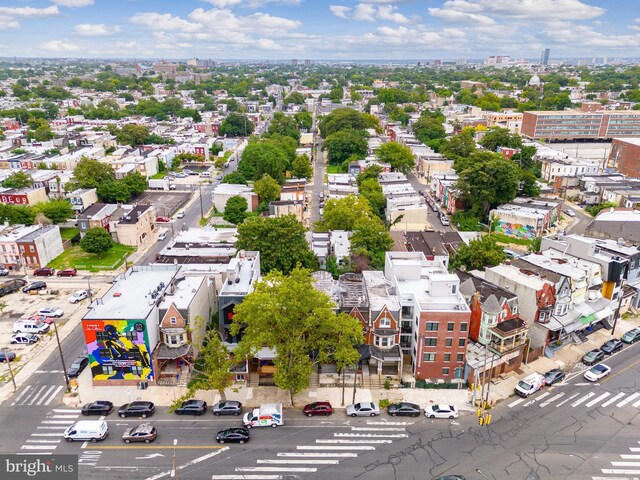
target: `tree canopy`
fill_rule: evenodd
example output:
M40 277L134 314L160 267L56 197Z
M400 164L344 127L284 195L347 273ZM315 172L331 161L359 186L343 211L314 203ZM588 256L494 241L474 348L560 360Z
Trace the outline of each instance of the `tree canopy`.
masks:
M267 202L267 203L278 200L280 197L281 188L279 184L272 177L265 173L260 180L257 180L254 185L254 191L258 196L261 202Z
M80 244L81 249L88 253L101 254L105 253L113 247L114 243L110 233L102 227L94 227L86 231L84 237L81 239Z
M238 166L238 172L242 174L246 180L259 180L265 174L267 174L278 182L283 182L286 169L289 162L284 151L272 142L262 141L250 142L244 150Z
M2 186L6 188L14 188L18 189L27 187L32 185L32 181L31 176L27 173L21 170L19 170L14 172L10 175L2 182Z
M490 235L484 235L476 239L470 241L468 245L462 244L457 253L453 258L451 263L453 268L459 268L463 266L468 270L483 269L487 267L501 264L507 257L502 247L498 245L494 237Z
M501 127L491 127L484 135L480 143L485 149L492 151L496 151L498 147L518 148L518 149L522 148L522 138L516 133L512 133L509 129Z
M252 134L254 130L254 126L253 124L246 115L237 113L230 113L222 122L219 128L219 134L225 136L233 137L244 136L248 136Z
M248 202L244 197L236 195L229 198L226 203L225 210L223 215L223 219L231 223L238 224L242 223L245 220L248 208Z
M313 169L311 165L309 157L306 154L302 154L294 159L292 166L292 176L295 178L304 178L309 179L313 174Z
M322 138L327 138L338 131L345 130L362 130L368 128L381 129L377 118L371 115L359 112L351 108L339 108L334 110L329 114L321 118L318 124Z
M341 165L351 158L362 159L366 156L368 145L364 131L348 129L349 130L341 130L334 133L327 137L322 148L328 152L327 155L329 163L335 165Z
M297 142L300 140L300 133L296 119L292 116L288 116L281 112L276 112L273 117L268 130L268 134L278 134L288 136L292 138Z
M390 164L392 169L396 171L400 171L406 173L412 169L415 165L415 159L409 147L396 142L389 142L381 145L376 151L377 158L382 162Z

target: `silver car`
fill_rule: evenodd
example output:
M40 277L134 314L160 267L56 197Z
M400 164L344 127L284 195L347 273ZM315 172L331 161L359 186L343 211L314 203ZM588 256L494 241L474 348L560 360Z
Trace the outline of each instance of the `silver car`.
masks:
M380 415L380 411L378 406L374 403L368 402L362 402L347 406L346 411L347 415L354 417L359 416L373 416Z
M242 403L237 401L223 401L212 406L212 413L217 416L224 415L233 415L237 416L241 414L243 409Z

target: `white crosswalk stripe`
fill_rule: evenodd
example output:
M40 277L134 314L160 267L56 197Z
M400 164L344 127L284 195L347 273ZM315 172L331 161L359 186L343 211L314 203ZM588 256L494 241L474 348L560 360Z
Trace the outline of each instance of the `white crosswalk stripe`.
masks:
M636 398L640 396L640 393L634 393L617 404L616 406L619 408L629 403L635 399Z
M213 475L211 480L280 480L284 479L282 475L253 475L249 474L245 475L241 474L232 475Z
M42 420L35 430L20 448L19 454L23 454L37 452L43 454L52 454L61 442L63 433L66 428L75 422L80 415L81 410L73 409L53 409L46 418ZM47 399L56 389L56 385L54 388L49 390L41 397L46 404Z
M350 457L354 458L359 455L356 453L351 453L339 452L341 453L333 452L278 452L277 455L279 457L337 457Z
M540 407L543 408L557 400L565 395L565 393L558 393L546 401L540 404Z
M601 405L601 407L606 407L613 403L614 403L621 398L624 397L625 393L618 393L618 394L611 398Z
M389 428L367 427L354 427L356 426L352 427L351 428L352 431L406 431L406 429L404 428Z
M557 404L556 403L556 407L560 407L561 406L565 403L572 400L580 395L580 393L575 393L568 398Z
M604 393L597 397L591 401L585 404L586 407L589 408L599 403L610 395L610 393L608 392L604 392Z
M574 408L580 405L592 397L596 395L595 394L594 392L589 392L589 393L577 400L573 403L572 402L571 407L575 407Z
M386 422L370 421L366 421L367 425L374 425L391 426L412 425L416 422Z
M362 439L358 440L336 439L317 439L315 443L338 444L360 444L364 443L371 444L385 444L392 443L392 440L384 439Z
M312 464L338 464L340 460L332 459L267 459L263 460L258 458L257 463L260 464L295 464L299 465Z
M29 385L25 387L23 391L19 394L11 404L13 406L49 406L56 396L63 390L64 386L55 384L57 385L43 385L33 388Z
M234 471L241 472L279 472L306 473L310 473L317 472L317 468L311 467L236 467Z
M512 408L523 402L524 402L525 399L523 398L519 398L521 399L516 400L508 405L509 408Z
M372 446L358 445L349 445L327 446L310 446L305 445L301 446L296 446L296 450L375 450L376 447Z
M408 436L407 434L378 434L356 433L334 433L334 436L339 437L357 437L380 438L404 438Z

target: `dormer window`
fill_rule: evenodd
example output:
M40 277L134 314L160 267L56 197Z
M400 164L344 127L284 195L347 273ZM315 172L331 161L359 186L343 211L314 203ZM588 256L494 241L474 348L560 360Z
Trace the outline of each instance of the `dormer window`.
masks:
M391 326L391 322L389 318L387 317L382 317L380 320L379 324L381 328L390 328Z
M169 322L172 325L176 325L177 323L177 318L175 317L170 317Z

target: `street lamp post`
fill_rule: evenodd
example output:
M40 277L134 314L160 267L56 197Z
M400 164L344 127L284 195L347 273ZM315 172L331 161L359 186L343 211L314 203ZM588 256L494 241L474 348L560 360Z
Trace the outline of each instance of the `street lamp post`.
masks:
M6 356L5 357L9 370L10 376L12 381L14 393L16 392L17 388L11 364L11 360L8 354L10 353L6 347L1 350L4 351Z
M59 352L63 370L64 377L67 389L67 391L70 391L70 386L69 377L68 377L65 363L62 350L58 332L57 325L56 321L53 321L54 329Z
M170 477L173 478L179 478L177 470L176 459L176 448L178 441L179 440L175 439L173 441L173 450L172 465L172 469Z

